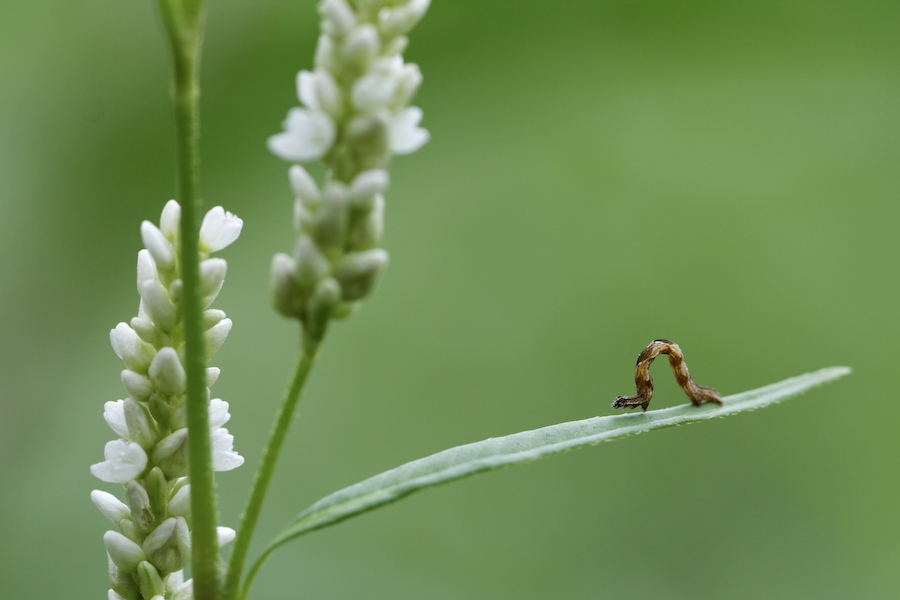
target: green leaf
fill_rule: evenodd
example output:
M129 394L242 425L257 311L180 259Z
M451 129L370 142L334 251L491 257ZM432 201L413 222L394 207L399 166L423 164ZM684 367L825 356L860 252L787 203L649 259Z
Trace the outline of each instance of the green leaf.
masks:
M558 424L451 448L405 464L355 484L324 497L299 514L271 543L253 569L254 573L263 559L279 546L304 534L400 499L416 491L484 472L539 459L554 454L657 429L701 421L768 406L850 373L848 367L830 367L795 377L757 389L725 397L722 405L708 403L698 407L690 404L652 411L591 418Z

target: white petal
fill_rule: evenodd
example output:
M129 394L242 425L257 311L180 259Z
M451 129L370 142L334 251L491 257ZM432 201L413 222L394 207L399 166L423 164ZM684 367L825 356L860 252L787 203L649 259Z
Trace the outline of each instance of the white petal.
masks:
M222 526L218 526L216 529L217 539L219 547L221 547L229 543L234 540L236 536L236 531L230 528Z
M110 401L105 403L103 416L112 430L120 436L124 438L128 438L128 431L124 415L124 400L118 400L114 402Z
M298 97L302 104L311 109L321 109L319 104L316 92L316 75L310 71L302 70L297 74L297 89Z
M169 502L167 506L168 513L172 516L184 516L190 509L190 484L186 484L181 488L176 493Z
M137 265L137 286L139 294L143 284L147 281L159 279L158 272L154 261L150 252L146 249L139 250Z
M165 206L161 214L160 223L160 230L167 238L174 242L178 234L180 228L181 208L179 204L174 200L169 200Z
M140 228L143 243L150 252L158 266L163 269L171 269L175 264L175 254L171 243L161 231L154 224L149 221L143 221Z
M217 296L223 285L227 270L227 264L225 260L220 258L210 258L200 263L199 267L203 291L203 308L210 306Z
M130 518L130 511L128 507L114 496L107 492L99 490L93 490L91 493L91 499L97 507L99 511L111 521L116 524L123 519Z
M398 79L391 74L375 71L370 71L358 79L352 87L351 98L354 105L361 110L371 110L391 105L397 93L398 87Z
M108 591L108 600L126 600L123 598L114 591L111 589L109 590Z
M421 121L423 114L420 108L412 106L402 110L393 117L388 127L388 138L391 151L395 154L406 154L414 152L423 146L429 139L429 131L417 126Z
M227 429L221 428L216 430L211 434L212 460L214 471L229 471L242 465L244 461L243 457L233 451L233 436L228 433Z
M148 460L146 454L139 444L122 440L115 440L107 443L104 450L105 461L91 466L90 470L93 475L104 481L112 483L126 483L135 478L145 469Z
M204 217L199 231L201 250L208 252L215 252L228 246L236 240L240 234L243 223L242 219L229 212L225 211L221 206L213 207Z
M311 175L300 165L292 165L289 170L289 179L293 190L296 196L305 204L318 204L321 199L321 195L317 185Z
M204 333L204 338L207 351L207 357L211 358L224 342L233 325L232 319L226 318Z
M268 138L268 147L274 154L285 160L302 162L319 158L330 148L335 139L336 131L334 123L325 113L318 111L311 111L300 108L294 108L289 111L287 119L284 124L286 131Z
M171 347L161 348L149 367L149 376L161 394L169 396L184 393L186 386L186 373L175 349Z
M209 403L208 411L211 431L214 431L223 425L229 420L231 416L228 412L229 406L227 402L220 399L212 399Z

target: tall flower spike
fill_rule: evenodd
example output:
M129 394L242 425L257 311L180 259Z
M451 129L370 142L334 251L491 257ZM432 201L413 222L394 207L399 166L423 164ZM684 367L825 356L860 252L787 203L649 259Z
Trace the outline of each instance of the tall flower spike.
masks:
M418 65L404 62L402 54L408 43L406 36L427 11L431 0L321 0L318 7L322 20L314 69L297 73L297 93L302 106L289 109L283 132L268 138L268 148L279 157L295 163L321 159L328 171L321 188L301 165L291 166L288 176L295 194L294 224L299 236L293 255L277 254L272 261L271 282L274 306L282 315L302 320L307 332L322 331L329 319L349 316L372 289L387 263L387 252L378 248L383 229L384 196L389 180L387 170L392 155L413 153L429 140L429 132L421 127L422 109L408 105L423 80Z
M95 490L91 496L99 511L119 529L104 536L110 560L110 599L144 600L175 599L188 600L191 596L191 581L184 582L181 572L190 556L189 484L185 482L184 442L186 438L185 370L181 359L184 343L183 315L180 304L181 274L180 246L178 242L181 209L176 201L168 202L162 212L159 227L145 220L140 229L145 248L138 253L136 285L141 296L139 315L127 323L120 323L110 333L111 346L127 367L120 376L129 396L123 400L105 402L103 417L118 438L105 444L104 461L93 465L90 472L103 481L126 485L125 504L107 492ZM220 258L209 258L209 254L227 247L239 237L243 222L238 217L218 206L206 213L200 229L199 252L205 308L215 300L225 279L226 263ZM220 399L210 400L210 424L213 470L226 471L240 466L244 460L233 448L233 436L222 427L229 418L228 403ZM207 353L210 357L223 343L233 324L221 310L207 309L205 315ZM227 543L235 536L230 528L220 528L219 543ZM207 385L212 386L219 374L217 367L207 368Z

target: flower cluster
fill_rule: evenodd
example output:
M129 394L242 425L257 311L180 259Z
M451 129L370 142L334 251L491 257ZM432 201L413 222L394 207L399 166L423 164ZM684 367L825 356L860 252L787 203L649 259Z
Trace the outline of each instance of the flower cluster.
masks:
M319 159L329 168L322 189L302 166L293 165L288 173L295 195L294 225L300 235L292 255L276 254L272 267L272 283L275 307L283 315L300 319L314 340L320 336L329 318L347 317L370 291L387 262L387 253L377 247L383 230L384 194L389 181L386 169L392 155L412 153L428 141L428 132L419 126L423 111L408 104L423 80L418 65L404 62L402 54L408 43L407 34L423 16L431 0L323 0L318 4L323 24L316 51L314 71L300 71L297 78L298 95L303 107L292 108L284 125L285 131L268 139L269 150L287 161L302 162Z
M110 600L189 600L192 596L191 581L183 582L182 570L191 557L190 512L190 484L187 477L186 373L183 366L184 330L181 301L182 287L179 235L181 208L173 199L163 208L159 228L147 220L142 223L141 233L145 248L137 254L137 287L141 297L138 313L129 323L119 323L110 333L111 346L127 367L120 375L129 397L105 404L104 418L119 438L105 444L104 461L93 465L90 472L103 481L125 485L125 503L105 491L96 490L90 495L96 506L118 529L103 535L109 557ZM222 258L209 258L209 254L229 246L240 235L242 220L216 206L205 215L201 226L199 247L207 361L223 343L233 324L222 311L209 308L223 285L227 264ZM242 464L244 459L233 450L233 438L223 426L230 417L227 403L217 398L208 401L213 468L218 471L232 470ZM221 526L218 531L220 545L231 541L235 531ZM212 386L219 374L219 368L206 369L207 386Z

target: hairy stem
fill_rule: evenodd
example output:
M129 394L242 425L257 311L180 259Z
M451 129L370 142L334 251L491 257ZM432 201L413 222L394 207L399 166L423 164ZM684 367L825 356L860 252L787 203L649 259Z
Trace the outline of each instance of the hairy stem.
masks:
M202 297L198 251L200 218L202 203L198 192L199 170L199 71L203 31L202 0L160 0L159 6L168 33L173 55L173 96L178 154L178 193L182 208L180 236L183 280L182 304L185 324L185 369L187 376L188 461L191 490L193 590L196 600L218 600L220 596L219 555L216 533L217 511L211 449L205 375L206 352L202 326Z
M317 356L320 339L313 339L305 335L301 347L291 383L285 394L271 429L261 462L256 472L249 496L243 511L240 524L228 568L225 587L227 600L237 600L240 589L240 580L247 554L258 519L278 458L308 375Z

